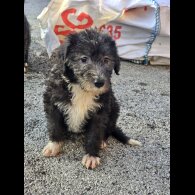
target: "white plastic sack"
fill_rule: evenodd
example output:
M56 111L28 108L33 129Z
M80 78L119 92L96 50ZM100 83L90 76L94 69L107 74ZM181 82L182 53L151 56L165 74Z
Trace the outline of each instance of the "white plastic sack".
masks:
M64 37L70 33L92 27L98 27L102 31L108 32L115 40L118 48L119 56L126 59L143 59L146 65L147 64L148 56L151 46L159 32L160 28L160 24L159 7L155 0L133 0L129 1L119 0L98 0L94 1L88 0L52 0L47 7L46 6L38 17L41 28L42 36L45 40L47 51L50 57L52 51L62 43L64 39Z
M169 65L170 65L170 1L164 0L157 0L160 2L158 2L160 6L160 17L161 27L159 35L158 35L153 43L150 51L148 55L150 60L150 64Z
M114 26L121 26L121 35L120 39L115 39L118 47L119 56L122 58L127 59L136 59L143 60L143 64L147 64L147 57L152 44L155 39L155 38L159 32L160 27L159 24L159 18L158 5L154 3L155 4L153 4L149 6L145 6L137 7L133 9L127 9L122 16L111 22L106 25L107 26L111 25Z

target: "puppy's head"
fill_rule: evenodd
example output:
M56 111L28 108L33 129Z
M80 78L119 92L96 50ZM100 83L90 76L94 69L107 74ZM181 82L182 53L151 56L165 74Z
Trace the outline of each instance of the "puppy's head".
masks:
M60 60L64 67L64 76L72 83L76 83L80 85L83 90L94 92L99 94L104 93L110 89L110 82L111 76L113 69L118 76L120 68L120 61L117 53L117 49L114 40L109 36L105 34L100 33L95 30L90 29L90 30L81 31L81 32L69 35L66 39L60 50L59 55Z

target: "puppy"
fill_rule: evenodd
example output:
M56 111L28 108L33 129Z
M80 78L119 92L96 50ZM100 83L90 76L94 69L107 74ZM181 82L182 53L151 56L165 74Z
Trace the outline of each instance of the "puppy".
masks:
M28 56L30 43L31 41L30 28L29 24L25 15L24 13L24 72L26 72L28 65Z
M46 90L44 93L44 108L47 120L50 141L43 150L43 155L47 157L51 156L55 156L59 154L66 138L70 132L75 133L83 133L85 136L85 145L86 155L82 158L82 163L87 169L89 168L94 169L100 162L99 151L106 146L106 141L111 135L124 144L137 145L141 145L141 143L126 136L119 127L116 126L117 119L119 115L119 106L111 88L111 77L113 70L118 76L120 68L120 62L115 43L110 36L97 32L96 30L90 29L69 35L66 39L64 44L59 47L57 52L58 54L59 61L52 69L46 83Z

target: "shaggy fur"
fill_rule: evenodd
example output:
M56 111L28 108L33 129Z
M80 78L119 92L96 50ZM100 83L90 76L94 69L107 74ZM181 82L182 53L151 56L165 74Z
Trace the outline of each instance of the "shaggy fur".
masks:
M30 43L31 41L30 28L29 24L25 15L24 16L24 72L26 72L26 69L28 65L28 56Z
M83 157L82 164L88 168L94 168L100 163L99 152L100 149L105 147L107 143L105 143L109 136L113 136L124 144L140 145L140 142L131 139L124 134L120 128L116 126L117 119L119 115L119 106L111 88L111 77L113 70L119 75L120 63L115 43L110 36L103 34L91 29L92 30L86 30L79 33L72 34L68 36L64 44L60 46L57 50L59 61L52 69L48 79L46 82L46 90L44 94L44 107L47 120L50 143L44 148L43 153L46 156L55 156L61 151L60 147L66 137L68 137L69 132L78 133L84 133L85 137L85 149L87 154Z

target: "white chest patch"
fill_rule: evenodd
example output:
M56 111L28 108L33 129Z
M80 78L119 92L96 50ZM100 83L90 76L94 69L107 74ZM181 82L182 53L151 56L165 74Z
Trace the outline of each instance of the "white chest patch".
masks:
M96 111L96 109L101 107L101 104L98 103L94 101L96 98L95 94L90 92L87 92L81 89L80 86L76 85L73 85L71 90L73 95L71 100L71 104L58 103L56 104L61 111L66 115L66 122L70 131L77 133L77 132L81 132L82 128L82 126L85 122L88 117L89 119L89 111L93 111L92 112Z

